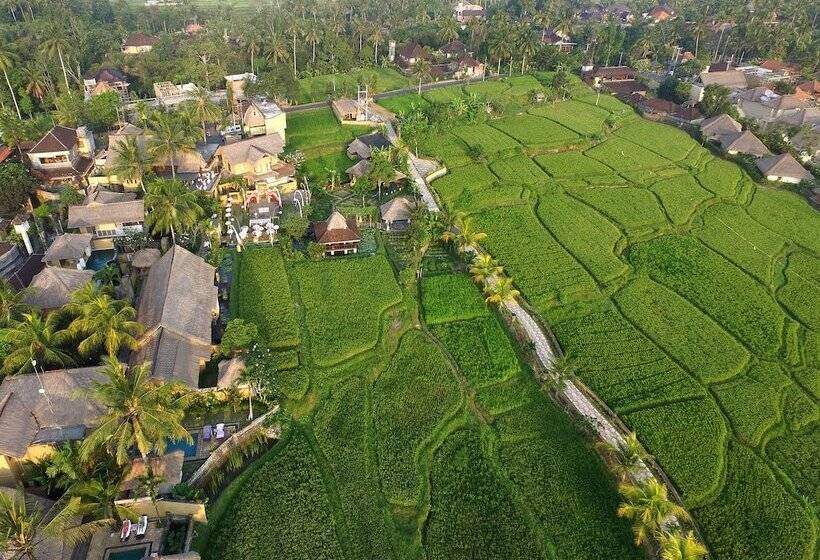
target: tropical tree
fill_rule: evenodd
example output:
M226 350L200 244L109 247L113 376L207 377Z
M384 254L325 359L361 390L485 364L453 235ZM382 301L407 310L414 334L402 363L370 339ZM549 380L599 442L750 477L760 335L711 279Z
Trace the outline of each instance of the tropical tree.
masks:
M28 65L22 69L22 73L24 88L27 93L42 102L51 87L46 75L41 66L37 65Z
M554 358L549 366L548 371L550 375L550 380L555 389L562 392L566 387L568 383L572 382L577 376L577 372L578 368L577 363L569 353L564 353Z
M379 47L385 38L385 32L379 25L375 25L372 30L370 38L374 45L374 58L375 64L379 65L378 64Z
M490 279L495 277L503 272L503 267L499 265L497 261L488 254L479 254L474 257L469 271L473 279L476 283L483 284Z
M13 87L11 84L8 73L13 67L18 57L11 51L4 47L0 47L0 70L2 70L5 80L13 101L17 114L18 118L22 118L21 112L18 104L16 95Z
M279 34L273 34L269 39L266 52L268 60L273 64L278 64L287 60L288 54L288 49L286 43Z
M47 509L28 497L21 486L15 493L0 492L0 549L10 558L32 560L38 560L38 550L45 541L52 540L59 540L71 545L75 545L87 540L100 528L106 526L106 522L90 522L77 525L76 519L83 516L84 510L78 497L59 501L53 506Z
M653 477L635 485L623 483L619 485L618 490L623 499L617 510L617 515L632 521L636 545L641 545L664 528L674 518L681 520L688 520L689 516L685 509L669 500L666 486Z
M149 184L145 198L145 203L147 208L146 221L151 228L151 232L155 235L170 233L173 243L176 244L176 232L188 230L202 215L202 207L198 204L196 193L191 191L182 182L174 180L170 181L159 179Z
M145 193L145 190L143 181L145 174L151 170L153 162L150 153L141 147L134 136L128 136L124 141L118 142L113 146L113 150L117 156L111 168L111 173L121 180L131 182L137 182Z
M135 447L144 459L152 452L160 455L164 454L168 440L192 441L191 435L182 423L187 402L187 394L181 386L151 377L151 363L145 362L127 369L125 365L110 357L105 357L100 371L105 378L104 382L96 381L84 393L105 407L106 412L95 421L96 428L81 444L81 457L88 458L98 449L106 449L120 466L129 462L129 451Z
M616 445L606 442L601 444L601 448L613 461L613 469L622 482L626 482L630 476L634 475L641 466L652 457L645 449L639 441L635 432L631 432L625 436L623 440Z
M117 480L108 481L97 478L92 478L80 481L71 487L69 491L70 495L81 503L83 513L90 518L97 519L101 523L109 524L114 523L118 524L122 520L128 518L136 518L137 516L133 509L128 506L116 503L121 491L122 476Z
M444 43L448 43L454 41L459 38L459 36L457 24L454 18L449 16L443 17L439 23L438 32L439 39Z
M497 74L500 74L502 60L512 59L512 46L507 35L499 35L490 46L490 52L493 57L497 59Z
M255 56L259 53L261 37L253 30L245 29L242 35L242 43L249 55L250 59L251 73L256 74L255 63Z
M33 370L32 361L36 362L38 366L43 367L54 365L64 367L74 364L72 357L63 350L69 334L64 330L59 329L58 314L50 314L44 319L39 313L23 313L22 319L6 331L6 340L14 350L6 357L3 363L3 372L8 375L28 373Z
M55 26L48 32L48 38L43 41L41 45L41 51L48 56L57 56L59 60L63 75L66 90L69 94L71 90L68 80L68 75L65 63L64 54L68 46L68 42L63 35L60 29Z
M661 533L658 537L660 548L660 556L661 560L700 560L706 555L708 551L704 545L700 543L691 530L684 535L676 531L669 533Z
M175 161L178 154L186 150L191 150L195 148L196 139L187 123L187 118L166 113L156 112L149 121L151 136L148 147L149 154L160 160L167 158L170 162L172 176L175 180Z
M297 45L297 39L302 33L302 26L300 20L296 17L292 17L289 22L286 32L292 37L292 54L293 74L295 78L297 75L297 57L296 53Z
M316 49L317 43L321 40L322 36L322 31L317 21L313 21L308 27L305 33L305 40L311 43L312 49L312 61L315 65L316 59Z
M72 334L82 338L78 346L79 353L84 356L89 356L100 349L104 349L108 356L114 358L122 347L126 347L132 350L139 346L136 337L143 332L143 326L135 321L136 315L135 309L123 301L113 299L107 294L101 294L82 306L81 315L72 321L67 330Z
M431 71L432 67L430 61L423 59L418 59L415 63L412 69L412 74L418 78L418 94L421 95L422 82L431 78Z
M30 293L29 289L18 291L5 278L0 278L0 328L5 328L11 326L27 312L31 310L30 306L25 303L25 299Z
M486 296L485 301L499 306L506 303L515 301L520 293L514 286L512 278L506 277L501 277L490 283L485 288L485 292Z
M222 109L211 100L210 92L204 88L197 88L194 94L193 99L187 102L186 110L190 111L191 117L201 124L203 141L207 141L206 124L210 122L217 122L222 116Z
M522 59L521 68L522 75L525 72L527 60L532 58L536 51L537 46L535 37L529 24L524 23L519 26L517 35L517 49Z
M475 230L472 219L459 214L455 221L456 232L453 240L459 253L464 253L469 250L477 248L481 241L485 240L487 237L486 233Z

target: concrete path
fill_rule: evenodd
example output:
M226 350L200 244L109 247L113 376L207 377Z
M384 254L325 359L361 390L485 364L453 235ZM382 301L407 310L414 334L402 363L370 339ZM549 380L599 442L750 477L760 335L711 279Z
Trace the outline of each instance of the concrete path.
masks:
M433 194L419 170L418 157L408 150L408 166L411 177L424 203L430 212L439 212L440 208ZM398 143L398 136L391 122L385 123L385 132L388 140L395 145Z

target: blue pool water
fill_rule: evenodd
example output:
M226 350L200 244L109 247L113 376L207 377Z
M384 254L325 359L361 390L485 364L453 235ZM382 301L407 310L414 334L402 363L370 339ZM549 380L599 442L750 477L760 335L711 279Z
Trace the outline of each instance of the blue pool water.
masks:
M108 249L106 250L102 250L92 251L92 252L86 264L86 269L97 271L104 267L116 257L116 251L113 249Z
M126 550L116 550L109 553L107 560L141 560L146 557L147 557L150 552L150 546L142 546L135 548L130 548Z
M195 457L197 453L197 434L192 432L193 442L189 443L184 440L180 440L178 441L172 440L167 443L166 450L166 454L177 450L183 450L185 458Z

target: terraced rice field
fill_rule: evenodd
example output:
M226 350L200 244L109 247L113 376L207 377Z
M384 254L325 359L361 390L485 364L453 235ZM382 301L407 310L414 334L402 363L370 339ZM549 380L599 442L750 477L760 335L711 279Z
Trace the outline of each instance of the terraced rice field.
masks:
M279 336L288 336L288 347L298 354L298 365L279 373L286 413L285 436L235 480L209 508L209 526L194 544L205 558L215 560L320 559L555 559L598 560L605 557L638 560L643 554L633 546L628 524L613 515L618 500L613 477L567 416L544 397L532 374L519 359L513 340L471 279L444 266L421 279L417 290L402 290L383 248L374 255L328 259L317 262L283 259L278 247L244 251L232 296L240 300L236 313L264 328L268 344L282 346ZM247 304L251 293L265 284L271 286L255 307ZM291 319L271 321L287 308ZM472 171L474 177L492 175L487 169Z
M459 128L458 138L468 144L482 144L489 126L505 135L480 165L429 142L420 155L445 161L451 173L432 184L444 202L474 216L475 224L489 236L483 246L505 266L525 298L552 328L563 349L579 363L581 379L631 426L667 472L700 525L714 560L812 560L818 556L817 514L820 509L820 309L820 215L795 194L755 185L738 166L710 154L679 129L629 116L629 109L613 98L586 91L564 103L533 106L473 128ZM497 392L477 392L489 407L504 407L503 380ZM571 137L553 133L555 124L593 142L581 146ZM485 203L488 185L505 196L494 205ZM530 149L551 140L554 149L545 154ZM469 449L472 435L464 433L457 444ZM504 94L483 84L485 96Z

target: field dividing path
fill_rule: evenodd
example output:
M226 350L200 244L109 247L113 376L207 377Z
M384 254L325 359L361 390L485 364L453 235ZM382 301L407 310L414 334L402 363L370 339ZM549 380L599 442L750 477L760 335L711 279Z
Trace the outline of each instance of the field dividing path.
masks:
M410 174L424 203L430 212L439 212L440 208L432 192L417 167L417 156L408 150L408 166ZM386 122L385 128L387 139L395 146L398 142L398 136L391 122Z

